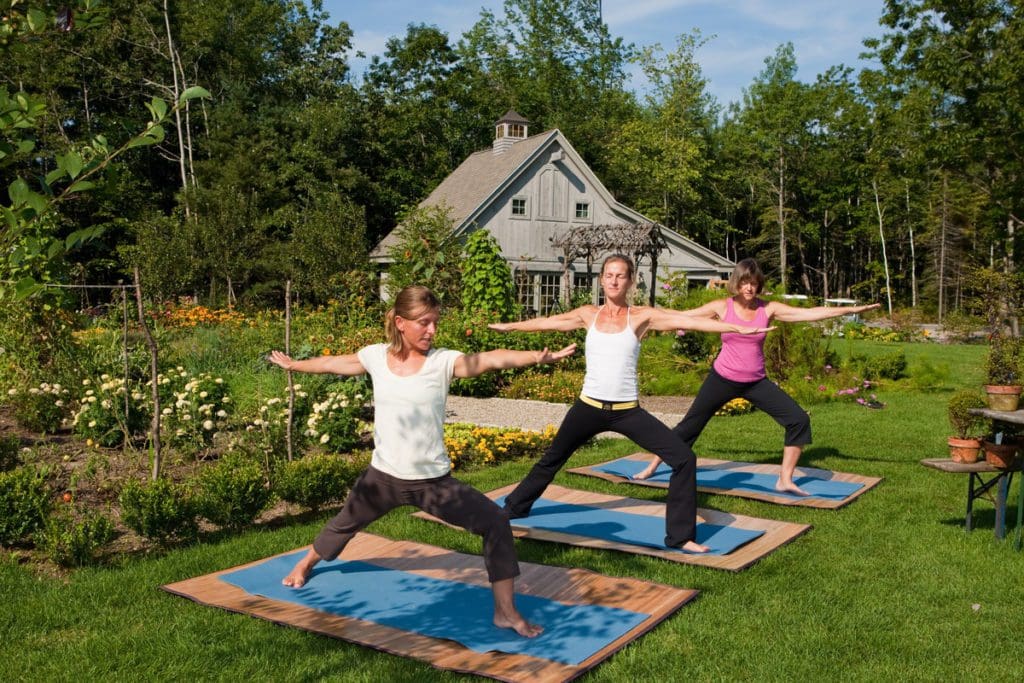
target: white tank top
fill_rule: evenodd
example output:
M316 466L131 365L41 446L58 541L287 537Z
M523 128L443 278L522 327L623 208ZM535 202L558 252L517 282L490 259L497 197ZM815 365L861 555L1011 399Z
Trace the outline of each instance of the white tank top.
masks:
M638 400L637 364L640 346L640 342L630 324L628 306L625 329L616 333L605 333L596 329L597 315L587 331L585 343L586 370L582 392L586 397L607 402L621 402Z

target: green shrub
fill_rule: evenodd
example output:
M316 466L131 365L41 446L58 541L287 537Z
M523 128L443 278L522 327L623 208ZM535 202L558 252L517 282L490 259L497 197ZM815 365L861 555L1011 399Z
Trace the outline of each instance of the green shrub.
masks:
M329 392L324 400L312 403L312 411L305 423L305 434L310 440L336 452L348 451L361 442L361 434L371 431L371 427L360 419L364 408L371 397L372 387L365 379L354 378L334 384L335 389Z
M5 472L11 470L19 464L19 454L21 443L19 437L11 435L0 438L0 472Z
M461 299L463 310L486 312L495 322L512 320L516 308L514 283L507 261L502 257L500 247L494 237L485 230L477 230L470 235L463 246L462 277Z
M162 478L155 481L144 483L134 479L129 480L122 489L119 498L122 522L140 535L165 546L173 540L194 538L197 528L195 507L184 489L168 480Z
M977 390L963 389L954 394L950 399L947 408L947 414L955 436L962 439L977 438L984 434L988 426L988 419L971 413L970 410L985 408L987 404L986 400Z
M25 465L8 472L0 474L0 544L8 545L22 540L41 529L52 506L51 491L47 481L48 469Z
M673 344L673 351L692 362L699 363L706 363L713 359L721 345L721 335L690 331L686 331L681 334L677 332Z
M527 399L559 403L572 403L579 396L583 383L584 371L574 369L564 369L555 365L550 371L543 373L540 369L521 373L510 381L501 394L504 398L519 399Z
M778 383L791 378L802 377L817 378L823 376L827 369L837 364L837 357L819 328L810 325L777 323L777 329L767 334L764 349L767 375Z
M52 433L60 428L68 411L67 403L71 393L60 384L43 382L37 387L31 387L26 390L12 389L8 391L8 402L12 408L15 419L25 429L42 433Z
M214 524L233 529L238 529L252 523L258 515L269 506L272 496L262 466L252 458L240 453L229 453L214 465L202 471L195 480L197 489L196 498L199 514Z
M333 454L324 453L311 455L289 462L284 462L278 467L273 485L274 492L282 500L315 510L329 504L342 501L356 478L366 466L366 458L354 459Z
M896 380L906 377L907 361L903 349L895 352L859 359L856 366L862 377L869 380L888 379Z
M138 386L127 387L123 378L114 378L104 373L96 383L87 378L82 380L83 394L79 400L80 404L71 421L75 432L83 438L90 439L100 446L111 447L122 444L126 438L145 432L149 425L149 415L151 408L147 401L148 393ZM128 415L125 414L125 396L128 392Z
M95 562L101 549L116 536L114 525L109 518L101 514L91 514L76 522L68 517L52 518L47 522L45 528L37 536L37 543L56 564L66 567L81 567Z
M914 388L920 391L929 391L941 388L949 382L951 374L949 365L944 363L933 363L922 357L912 366L910 374L910 381Z

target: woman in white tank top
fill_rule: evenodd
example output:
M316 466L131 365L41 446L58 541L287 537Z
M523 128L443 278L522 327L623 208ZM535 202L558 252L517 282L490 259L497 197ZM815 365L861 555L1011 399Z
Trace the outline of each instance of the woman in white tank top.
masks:
M599 276L606 302L601 306L585 305L563 314L512 323L494 323L489 328L499 331L570 331L586 328L586 372L582 393L566 415L551 445L517 488L506 497L505 507L511 518L527 517L532 506L575 450L595 435L607 431L619 433L657 455L672 467L666 510L666 545L692 552L707 552L707 547L696 542L696 474L695 457L691 449L665 425L639 406L636 368L640 341L648 331L685 329L709 332L759 333L771 328L746 327L707 318L692 318L684 312L628 304L635 274L632 259L617 253L605 259Z

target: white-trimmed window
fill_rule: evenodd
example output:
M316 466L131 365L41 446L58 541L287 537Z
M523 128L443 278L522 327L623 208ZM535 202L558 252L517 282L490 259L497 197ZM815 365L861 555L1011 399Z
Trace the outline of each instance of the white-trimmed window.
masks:
M541 274L539 277L539 315L548 315L554 310L559 301L561 279L561 275L557 274Z
M515 218L527 218L529 214L529 209L527 197L514 197L511 201L511 216Z
M586 273L577 273L573 275L573 299L574 303L586 296L588 303L592 302L594 289L593 284L595 279L593 275L588 276Z
M586 221L591 219L591 210L589 202L579 201L575 203L574 219L578 220L582 220Z

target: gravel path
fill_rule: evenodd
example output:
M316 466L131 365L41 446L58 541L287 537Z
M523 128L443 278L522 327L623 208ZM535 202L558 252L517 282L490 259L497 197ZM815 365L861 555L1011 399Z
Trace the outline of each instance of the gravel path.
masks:
M446 422L462 422L493 427L511 427L539 431L550 425L559 426L570 405L529 400L448 396ZM687 397L641 397L641 405L671 428L681 420L692 399ZM617 433L605 432L598 437L621 437Z

